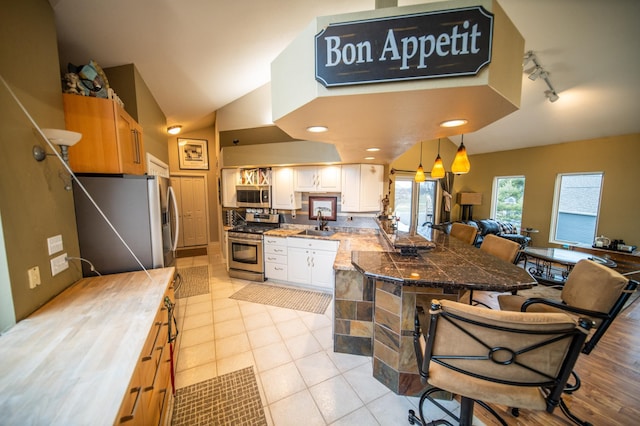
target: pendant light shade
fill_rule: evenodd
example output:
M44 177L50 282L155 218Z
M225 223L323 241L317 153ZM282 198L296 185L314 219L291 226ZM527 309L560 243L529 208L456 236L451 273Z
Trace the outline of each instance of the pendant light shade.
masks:
M443 164L443 162L440 156L440 139L438 139L438 153L434 163L430 174L432 178L437 179L443 178L445 175L445 170Z
M421 140L420 151L420 162L414 178L415 183L416 182L423 182L427 179L426 178L423 167L421 163L422 157L422 142Z
M467 174L470 170L470 164L463 141L464 135L462 135L461 143L458 149L451 168L453 173L458 174Z

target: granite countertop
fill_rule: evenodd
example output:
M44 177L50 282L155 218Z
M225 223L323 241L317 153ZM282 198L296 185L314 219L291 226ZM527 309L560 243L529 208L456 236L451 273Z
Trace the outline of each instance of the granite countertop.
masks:
M469 289L506 292L521 289L531 288L537 282L523 269L484 252L473 246L461 242L440 231L434 230L426 237L437 245L433 250L419 251L416 255L404 256L396 252L353 251L351 260L357 270L369 277L401 281L404 285L436 287L447 287L453 289Z

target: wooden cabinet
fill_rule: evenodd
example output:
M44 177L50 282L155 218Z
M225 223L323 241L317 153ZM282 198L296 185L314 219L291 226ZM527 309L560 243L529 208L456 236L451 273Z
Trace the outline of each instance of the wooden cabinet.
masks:
M141 352L137 366L135 370L116 419L115 424L127 425L164 425L166 418L169 399L173 393L171 378L172 364L171 349L169 339L169 323L170 319L168 307L165 303L165 297L172 303L175 301L172 285L167 290L160 304L151 329ZM179 351L176 346L173 352ZM176 333L174 328L171 333Z
M287 242L286 238L280 237L264 236L264 252L265 276L267 279L271 279L283 281L287 281L288 277L287 258Z
M240 183L240 169L221 169L221 181L222 203L223 207L237 207L236 185Z
M333 291L335 279L333 266L338 248L338 241L328 240L321 240L305 238L294 238L287 238L288 253L287 257L288 271L288 281L298 284L308 285L326 290Z
M342 177L341 212L375 212L380 211L382 197L384 186L384 167L380 165L356 164L354 165L342 165Z
M63 94L66 129L82 133L82 138L76 145L69 147L69 163L73 172L144 174L145 170L143 135L142 127L119 105L113 100L68 94Z
M301 208L301 193L294 190L294 168L290 167L276 167L272 169L272 208L277 209L295 210Z
M339 192L341 189L341 166L304 166L294 168L294 190L302 192Z

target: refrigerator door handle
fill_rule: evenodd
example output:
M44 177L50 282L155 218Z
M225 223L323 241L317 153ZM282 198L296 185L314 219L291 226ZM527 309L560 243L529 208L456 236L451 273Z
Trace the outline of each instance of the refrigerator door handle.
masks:
M172 242L172 250L176 252L178 242L179 228L179 214L177 202L173 188L169 185L167 193L167 202L173 205L175 221L175 226L174 239Z

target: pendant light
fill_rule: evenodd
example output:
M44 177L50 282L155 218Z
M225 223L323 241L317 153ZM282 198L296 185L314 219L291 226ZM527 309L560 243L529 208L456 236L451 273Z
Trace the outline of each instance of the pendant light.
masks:
M445 171L442 160L439 153L440 149L440 137L438 140L438 153L434 163L430 174L432 178L436 179L443 178L445 175Z
M422 155L422 140L420 143L420 162L414 178L415 183L416 182L424 182L426 179L423 167L421 163Z
M463 141L464 135L462 135L461 143L458 149L451 168L452 172L456 174L467 174L470 170L470 164Z

